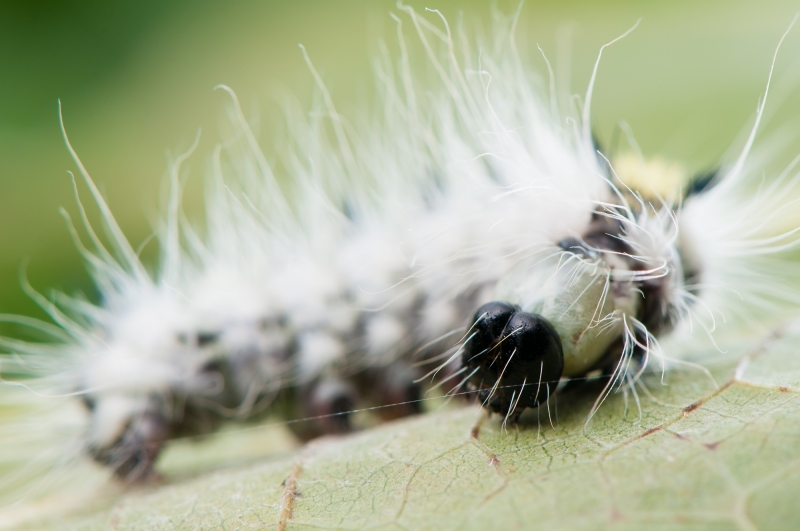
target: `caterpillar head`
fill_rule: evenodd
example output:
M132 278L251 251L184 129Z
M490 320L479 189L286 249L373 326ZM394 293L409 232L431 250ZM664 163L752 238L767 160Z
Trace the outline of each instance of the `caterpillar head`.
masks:
M619 374L611 383L629 382L625 373L657 351L656 335L670 328L671 320L685 302L681 298L682 272L668 213L657 211L651 212L611 207L596 211L582 232L553 243L544 242L529 255L507 269L493 289L493 297L509 302L491 302L477 309L461 355L462 370L468 375L468 384L486 408L515 420L525 408L538 406L554 393L561 379L582 378L596 369Z
M475 315L472 336L462 354L462 364L469 371L477 375L478 399L493 412L521 411L529 407L536 407L554 392L563 372L564 356L560 338L553 326L542 316L520 311L518 307L505 302L490 302L479 308Z

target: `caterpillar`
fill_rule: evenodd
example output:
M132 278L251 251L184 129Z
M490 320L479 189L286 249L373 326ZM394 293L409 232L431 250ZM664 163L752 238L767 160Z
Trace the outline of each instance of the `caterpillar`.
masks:
M200 229L181 218L180 165L192 152L178 158L170 172L170 199L157 230L160 263L154 272L142 263L65 134L66 144L102 216L102 231L94 229L78 196L80 219L68 227L103 298L99 304L60 294L49 300L28 286L28 292L52 318L52 323L6 316L51 338L44 343L4 339L4 374L27 374L33 378L6 378L7 404L34 402L65 427L51 425L48 443L61 447L56 461L88 457L125 484L152 478L161 449L173 438L215 431L225 420L249 420L284 408L287 418L312 418L297 429L302 438L351 431L351 410L377 404L388 417L416 413L425 385L439 385L450 395L468 395L512 425L526 409L549 408L550 397L595 376L607 380L587 419L615 390L635 394L638 376L655 362L663 369L681 362L663 342L673 335L699 341L717 338L726 329L744 335L791 316L800 299L794 254L800 242L798 158L781 173L764 179L751 154L767 99L769 80L751 131L739 155L708 178L680 178L661 187L646 178L663 172L640 158L605 153L591 136L591 101L600 55L582 104L556 91L550 68L541 76L524 63L514 41L514 17L501 23L490 46L458 46L447 20L436 12L430 20L401 5L397 25L411 24L434 74L431 79L412 75L411 54L400 30L400 58L380 70L382 113L355 127L340 115L307 54L310 71L318 84L322 106L309 123L296 122L292 148L270 165L231 88L218 87L229 95L236 134L214 152L206 192L206 225ZM24 492L33 468L51 466L54 459L25 446L17 425L8 423L9 441L30 455L8 452L4 468L22 470L5 476L7 488Z

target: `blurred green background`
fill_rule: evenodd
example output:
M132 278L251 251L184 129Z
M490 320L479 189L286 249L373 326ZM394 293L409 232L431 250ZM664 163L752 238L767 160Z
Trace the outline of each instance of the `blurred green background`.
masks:
M200 219L200 187L209 151L218 140L227 100L214 86L224 82L236 90L248 116L259 119L261 142L268 154L285 119L280 105L288 93L307 105L315 86L296 44L303 42L340 108L346 113L368 97L373 83L369 66L382 38L394 46L395 26L388 12L398 12L393 1L374 0L234 1L189 0L120 2L105 0L4 0L0 10L0 312L42 315L20 287L19 270L24 261L31 284L44 293L53 288L95 295L57 207L76 212L67 170L75 170L59 133L56 101L61 98L69 137L135 247L149 236L169 155L189 147L199 127L204 129L199 151L190 161L192 180L186 192L188 215ZM618 120L629 122L645 154L660 154L680 161L695 172L712 167L752 119L758 98L762 94L774 48L797 8L795 2L709 1L640 2L571 0L551 4L529 0L523 7L519 32L531 57L537 59L536 42L555 61L559 40L570 43L571 88L583 95L599 47L644 17L636 32L604 53L593 104L594 129L600 140L607 143ZM800 32L798 28L787 40L779 58L767 129L800 146L792 134L800 108ZM490 21L490 2L428 0L409 3L417 9L437 8L453 22L462 10L468 19ZM512 13L518 3L500 0L498 8Z

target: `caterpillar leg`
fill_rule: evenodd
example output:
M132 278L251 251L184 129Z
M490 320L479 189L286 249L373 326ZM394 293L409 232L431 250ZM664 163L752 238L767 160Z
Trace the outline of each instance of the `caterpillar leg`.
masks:
M388 421L420 413L421 409L421 385L414 382L420 375L407 362L398 362L389 366L367 371L359 377L359 384L365 395L369 397L369 402L380 408L376 410L381 419Z
M303 386L297 390L301 395L300 400L302 405L298 414L301 421L290 425L294 433L303 440L309 440L324 435L334 435L347 433L353 430L352 419L352 412L359 402L359 396L354 385L345 380L334 377L326 377Z
M172 423L151 401L142 408L128 400L104 400L101 405L102 410L93 409L93 428L90 432L93 438L88 441L88 450L94 460L110 468L120 478L128 482L137 482L151 477L156 459L166 441L171 437ZM121 425L118 419L127 419ZM109 427L115 428L112 432Z

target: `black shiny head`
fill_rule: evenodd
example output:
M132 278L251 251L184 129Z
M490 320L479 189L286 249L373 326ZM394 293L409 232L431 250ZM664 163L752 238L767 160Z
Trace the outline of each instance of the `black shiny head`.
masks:
M513 305L503 302L490 302L479 308L475 315L472 331L462 353L462 364L471 375L469 383L472 389L478 389L477 396L485 406L495 413L518 415L527 407L536 407L554 392L563 371L563 352L560 338L551 324L542 316L521 311Z

